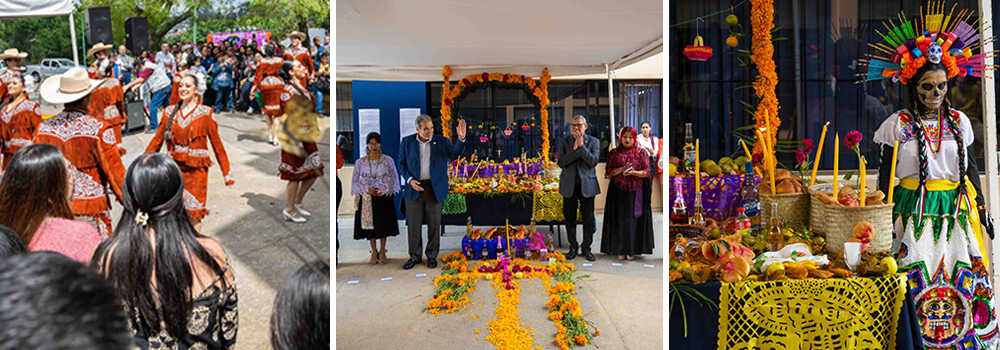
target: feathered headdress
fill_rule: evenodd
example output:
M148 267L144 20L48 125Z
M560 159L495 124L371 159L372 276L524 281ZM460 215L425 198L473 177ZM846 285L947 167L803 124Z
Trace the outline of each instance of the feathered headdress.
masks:
M962 9L954 18L955 4L945 16L945 5L943 1L932 1L925 13L921 6L921 15L915 21L907 20L904 13L898 14L898 25L891 19L883 24L887 32L883 33L875 28L875 32L886 42L867 43L876 52L867 54L868 59L861 59L861 65L867 67L867 71L859 74L860 79L857 83L891 78L904 84L927 62L943 64L947 69L948 79L958 76L984 77L986 71L991 70L995 66L986 64L987 60L993 57L996 51L974 54L973 50L981 50L983 42L990 42L994 39L981 40L979 34L978 19L971 24L967 23L974 11Z

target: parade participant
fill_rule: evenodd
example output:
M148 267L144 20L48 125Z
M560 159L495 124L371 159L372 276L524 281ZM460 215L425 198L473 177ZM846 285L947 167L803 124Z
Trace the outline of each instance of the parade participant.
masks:
M189 73L197 75L199 74L192 70L196 58L193 54L185 53L180 54L178 61L177 59L178 72L172 75L172 83L169 104L171 106L177 105L180 101L179 90L180 81L182 80L183 76ZM198 91L198 103L201 103L201 95L207 90L207 85L205 82L203 75L198 77L199 79L197 87Z
M290 45L283 55L284 60L296 60L303 64L311 77L315 69L312 58L308 49L302 46L301 43L308 40L306 34L297 31L293 31L286 36L290 39Z
M22 148L31 144L42 120L39 104L28 99L28 94L26 93L22 76L14 76L8 86L9 99L3 102L0 112L0 137L4 141L0 144L2 148L0 170L5 170L13 155Z
M264 53L265 57L259 60L253 86L250 95L253 96L255 91L260 91L263 104L262 111L265 115L268 128L269 138L270 143L277 145L278 141L277 137L278 133L279 123L278 117L282 115L280 103L281 94L284 87L282 80L278 75L282 69L283 61L281 57L277 57L276 52L277 46L271 43L264 44Z
M104 77L99 77L98 73L99 65L101 65L101 59L108 59L108 54L107 50L113 48L113 45L106 45L100 42L93 45L87 52L87 57L93 57L94 61L89 67L87 71L90 79L103 79L111 74L105 74Z
M5 101L9 98L8 87L12 78L21 75L21 60L27 57L27 53L20 52L15 48L4 50L0 56L7 68L0 72L0 101Z
M282 149L279 170L281 179L288 181L286 188L286 204L282 214L285 220L300 223L306 222L305 217L312 215L302 207L302 200L317 178L324 175L324 166L321 161L317 145L313 142L302 142L301 146L306 155L302 157L297 156ZM304 66L299 61L289 60L283 63L280 72L281 79L286 83L280 98L280 113L285 114L288 110L288 104L295 95L307 98L311 103L312 97L307 91L305 84L308 74Z
M230 173L230 164L223 144L218 132L218 127L211 108L198 102L198 76L188 71L182 78L179 85L180 104L167 107L162 115L161 125L144 152L158 152L165 140L169 152L180 168L184 177L184 204L196 230L201 233L201 221L210 213L206 207L207 197L208 169L212 164L208 148L210 142L228 187L235 183Z
M86 70L82 68L72 68L65 73L53 76L44 81L40 88L41 97L50 104L63 104L64 108L62 112L41 122L33 143L48 143L58 147L74 169L73 201L70 206L76 219L90 224L106 237L110 232L110 214L111 206L105 189L109 187L117 198L121 199L121 182L124 175L124 167L117 150L114 130L97 117L90 115L88 109L91 92L100 86L102 81L89 79Z
M996 348L1000 341L993 302L993 290L989 279L982 235L983 227L990 237L994 236L992 219L986 209L973 148L975 140L972 122L962 111L954 109L947 97L948 80L957 76L980 76L986 67L970 58L976 58L964 47L973 47L978 39L942 30L921 41L927 44L911 48L903 69L888 70L901 65L875 58L870 61L864 80L895 78L907 86L910 105L886 118L872 139L881 147L878 188L884 192L889 190L894 152L897 158L895 171L900 180L893 190L894 232L874 232L878 235L894 235L893 251L901 271L906 273L917 307L917 318L925 322L920 325L925 348L950 348L960 342L962 348ZM960 20L952 25L968 27Z
M91 93L89 109L92 116L99 117L114 130L116 145L119 155L124 155L126 151L124 147L121 147L122 137L122 127L127 119L124 112L125 111L123 90L120 81L111 77L112 62L107 58L100 58L88 70L91 79L98 79L103 81L101 85Z

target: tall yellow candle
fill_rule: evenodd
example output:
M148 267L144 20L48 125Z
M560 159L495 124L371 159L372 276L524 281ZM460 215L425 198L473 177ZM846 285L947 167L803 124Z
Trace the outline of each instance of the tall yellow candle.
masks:
M893 154L890 173L890 180L888 192L888 199L887 203L892 205L893 201L894 186L896 168L898 145L898 141L894 141L894 145Z
M822 130L821 137L819 141L819 145L817 147L817 151L810 180L810 186L814 186L818 168L818 167L822 153L823 145L825 140L825 136L829 122L827 122L824 126Z
M837 198L838 191L839 175L839 133L835 133L834 167L833 190L833 194L834 198Z
M866 190L866 158L862 155L860 162L860 188L860 206L865 206L867 193Z
M701 175L700 166L700 139L696 139L695 152L696 150L695 166L696 180L696 184L695 191L700 193L701 189L701 178L700 173Z
M763 133L758 129L756 132L759 140L762 144L764 155L763 159L765 164L764 165L768 172L770 178L771 190L773 196L776 190L774 183L774 169L771 163L772 159L770 158L771 150L766 139L765 133Z
M746 156L752 159L753 155L749 150L747 146L744 141L740 138L739 142L743 148L746 154ZM759 167L754 167L755 172L759 177L763 178L760 171Z

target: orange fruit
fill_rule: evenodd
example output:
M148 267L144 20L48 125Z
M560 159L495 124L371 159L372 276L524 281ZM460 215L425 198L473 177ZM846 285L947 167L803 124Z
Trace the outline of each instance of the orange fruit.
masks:
M736 47L739 43L738 39L734 36L729 36L726 40L726 44L731 47Z

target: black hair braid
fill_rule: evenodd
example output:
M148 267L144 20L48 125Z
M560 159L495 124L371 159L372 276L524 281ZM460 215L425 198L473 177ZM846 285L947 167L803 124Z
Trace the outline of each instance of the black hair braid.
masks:
M967 190L966 186L964 184L967 170L966 157L966 148L964 144L962 132L955 119L951 117L950 108L946 99L942 106L942 113L945 113L945 117L948 121L948 124L953 134L958 147L958 152L959 158L958 162L959 168L959 175L958 184L959 194L962 195L966 194ZM943 130L939 136L943 137Z
M915 132L915 136L918 142L918 156L919 164L920 188L924 188L927 180L928 174L927 155L925 151L925 140L923 134L923 125L921 116L918 111L919 103L915 100L913 100L913 109L915 117L911 122Z

